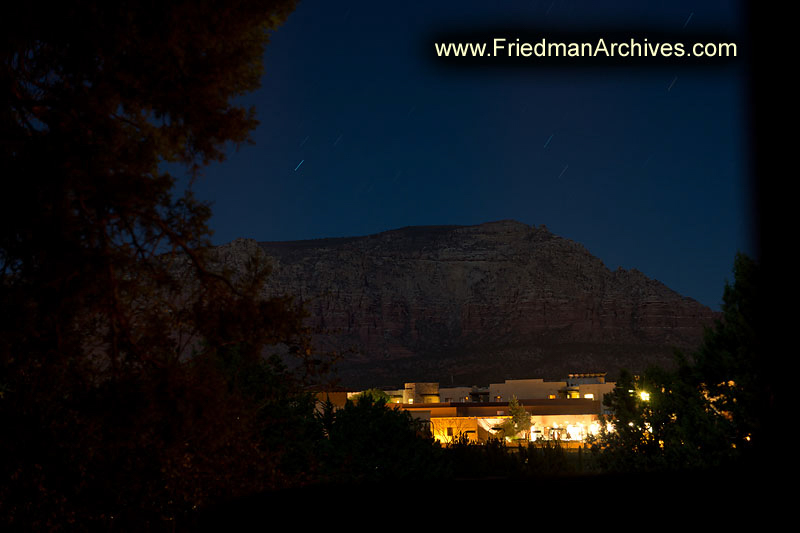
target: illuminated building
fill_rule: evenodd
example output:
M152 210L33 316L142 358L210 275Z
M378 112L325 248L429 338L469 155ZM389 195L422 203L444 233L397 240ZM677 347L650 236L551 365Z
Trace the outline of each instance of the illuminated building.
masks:
M485 442L491 438L501 436L500 428L505 420L510 418L508 402L443 402L434 404L396 404L395 407L407 411L415 418L428 421L434 437L441 442L446 443L465 436L470 442ZM600 404L598 400L586 399L562 399L523 399L519 400L525 410L531 414L532 425L530 434L524 436L524 440L554 440L578 442L583 441L588 433L596 433L599 428Z
M519 436L526 440L558 440L564 442L581 442L590 434L596 434L600 427L599 415L604 414L602 403L603 396L613 390L615 383L605 381L605 373L571 374L563 381L546 381L542 379L512 379L482 387L454 387L440 388L438 383L432 382L405 383L403 389L385 390L393 407L407 411L415 418L426 421L436 439L445 444L461 437L473 442L485 442L489 439L502 435L500 428L510 416L508 402L514 396L531 415L532 426L529 434Z

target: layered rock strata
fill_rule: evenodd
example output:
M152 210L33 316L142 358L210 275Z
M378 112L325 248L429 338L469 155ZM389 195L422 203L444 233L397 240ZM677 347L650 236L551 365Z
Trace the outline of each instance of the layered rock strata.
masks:
M501 221L472 226L432 226L403 228L369 236L288 242L260 242L241 239L219 248L222 260L236 268L258 247L268 255L274 267L266 295L292 294L307 306L319 349L343 351L344 356L338 367L342 383L353 387L390 386L409 381L439 381L444 385L482 383L513 377L560 378L570 372L606 371L612 376L621 368L643 370L648 364L670 365L674 346L689 351L701 341L703 326L712 324L715 312L635 270L610 270L580 244L553 234L545 226L533 227L514 221Z

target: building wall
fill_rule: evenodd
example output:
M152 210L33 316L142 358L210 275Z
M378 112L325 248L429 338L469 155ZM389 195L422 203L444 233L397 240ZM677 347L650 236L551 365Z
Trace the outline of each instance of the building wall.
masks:
M438 441L446 444L451 442L463 435L467 437L469 441L474 443L479 442L477 418L473 417L438 417L430 419L433 436Z
M569 386L588 384L605 384L605 373L574 373L568 375L566 379L568 387Z
M439 382L416 382L414 383L406 383L404 391L403 400L403 404L437 403L439 403Z
M552 396L557 398L560 390L563 390L566 386L566 381L544 381L542 378L532 379L507 380L503 383L489 384L489 402L509 402L514 395L518 400L531 399L543 399Z
M429 412L431 418L456 416L463 417L495 417L508 415L508 403L455 403L423 404L395 404L394 407L405 410L413 414L419 412ZM539 399L522 402L522 406L533 415L566 415L583 414L596 415L600 413L600 404L597 400L583 399Z
M405 389L397 389L393 390L384 390L390 398L390 403L403 403L404 396L405 392Z
M492 433L486 430L486 422L494 423L509 416L508 403L471 403L455 402L435 404L396 404L394 408L406 410L415 418L430 421L432 431L436 439L445 444L451 442L461 434L465 434L472 442L486 442ZM599 419L600 405L597 400L581 399L538 399L523 403L523 407L532 415L532 432L529 437L533 440L562 440L568 442L578 442L583 440L587 434L599 430Z
M448 388L439 388L439 395L440 401L445 403L452 402L467 402L471 401L472 387L448 387Z
M610 393L616 387L614 382L607 383L581 384L576 386L581 398L585 398L589 395L591 395L593 399L599 402L602 407L604 395Z
M596 434L600 427L599 415L593 414L573 414L567 415L556 414L552 415L536 415L532 416L532 431L531 440L559 440L572 441L574 440L583 441L589 433Z
M534 441L544 440L548 441L555 440L567 442L583 442L589 434L596 434L600 427L599 415L589 414L561 414L557 415L532 415L532 425L529 440ZM494 434L485 427L499 425L498 421L509 417L442 417L430 416L430 425L434 438L444 444L450 443L462 435L466 436L471 443L484 443ZM488 420L489 424L481 423Z
M530 400L568 398L586 398L587 394L601 402L605 394L613 390L615 383L605 383L604 374L570 375L569 381L545 381L541 378L533 379L507 380L503 383L490 384L487 388L480 389L476 387L455 387L439 388L439 383L429 382L406 383L403 389L385 391L391 398L391 403L415 404L426 403L472 403L479 397L488 403L509 402L513 396L521 401Z

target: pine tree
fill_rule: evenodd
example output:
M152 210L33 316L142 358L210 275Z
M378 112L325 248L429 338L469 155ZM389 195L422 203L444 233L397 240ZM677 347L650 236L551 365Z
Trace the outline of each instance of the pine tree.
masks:
M765 444L763 419L773 412L775 403L773 389L764 371L763 345L760 336L762 315L759 268L756 262L742 254L737 254L734 266L735 282L725 286L721 319L707 331L700 347L689 357L676 351L676 370L670 370L654 367L637 377L623 370L613 392L605 396L604 403L613 413L606 421L614 426L612 431L602 430L598 443L602 465L613 470L655 470L720 467L734 465Z
M532 425L531 416L525 409L513 394L509 402L508 407L510 418L505 421L503 425L503 430L505 437L513 439L520 438L520 434L525 433L522 438L526 439Z
M277 381L295 387L296 377L259 362L265 345L284 343L313 368L315 364L302 321L305 314L287 298L264 300L260 294L269 270L254 256L247 271L234 276L215 262L210 246L209 207L176 186L164 163L181 164L197 180L205 164L223 160L228 146L244 143L257 123L254 110L233 104L235 98L258 87L263 71L262 56L270 31L284 20L295 4L292 0L135 3L80 1L42 5L22 2L8 5L2 18L0 144L3 178L0 200L0 428L0 515L5 522L28 529L49 529L74 523L87 528L126 520L139 521L143 529L165 517L174 518L223 498L294 482L284 471L291 445L263 439L280 420L251 397ZM274 400L300 406L297 387L284 393L270 388ZM256 373L247 380L222 364L235 356L238 366Z

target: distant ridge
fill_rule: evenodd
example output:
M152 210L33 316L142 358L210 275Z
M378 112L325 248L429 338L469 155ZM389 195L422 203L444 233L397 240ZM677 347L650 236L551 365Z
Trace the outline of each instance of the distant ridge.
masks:
M621 367L640 371L650 364L671 365L674 346L689 351L699 344L704 329L717 315L710 309L634 269L612 271L578 243L553 234L544 226L529 226L511 219L471 226L412 226L365 236L282 242L262 242L240 239L218 248L227 262L236 264L256 249L264 250L274 265L267 295L291 294L305 302L311 315L310 324L320 332L314 339L321 349L351 350L338 367L343 386L398 386L407 381L434 381L466 385L519 377L560 378L571 372L607 371L612 377Z

